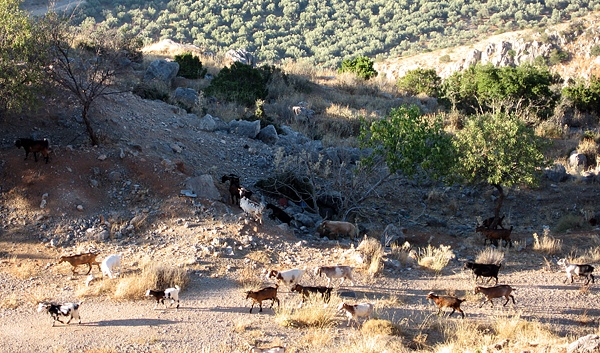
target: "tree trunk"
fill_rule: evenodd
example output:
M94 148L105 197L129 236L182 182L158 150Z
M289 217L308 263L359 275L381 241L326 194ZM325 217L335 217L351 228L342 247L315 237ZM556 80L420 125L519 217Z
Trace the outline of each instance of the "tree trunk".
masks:
M491 184L498 189L499 193L499 197L497 201L497 203L494 209L494 219L492 223L489 228L490 229L496 229L500 220L500 211L505 197L502 186L498 184Z
M83 108L82 117L83 120L86 126L87 131L90 137L92 144L92 146L98 145L98 142L90 122L88 118L88 113L90 106L90 104L84 104Z

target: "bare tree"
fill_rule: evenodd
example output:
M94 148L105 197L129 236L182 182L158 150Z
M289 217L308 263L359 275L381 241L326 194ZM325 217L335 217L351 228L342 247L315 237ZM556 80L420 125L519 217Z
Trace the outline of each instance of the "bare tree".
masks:
M129 90L122 86L120 76L131 63L131 59L139 49L141 43L133 37L116 30L108 30L92 28L85 28L72 26L66 21L55 15L46 17L52 25L52 31L49 31L51 44L49 53L51 62L47 67L47 72L53 81L70 91L82 107L82 117L93 146L97 145L98 141L93 129L88 113L93 103L97 98L112 94L121 93Z

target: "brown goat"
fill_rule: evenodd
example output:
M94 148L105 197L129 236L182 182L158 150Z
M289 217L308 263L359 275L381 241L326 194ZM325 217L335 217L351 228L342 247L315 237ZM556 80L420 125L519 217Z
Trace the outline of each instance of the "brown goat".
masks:
M488 240L490 240L490 244L496 243L500 239L506 243L510 247L512 247L512 241L510 237L513 227L509 229L488 229L481 226L476 228L476 232L480 232L484 234L487 238L483 241L485 246Z
M98 266L99 271L101 271L100 265L96 260L97 253L88 252L88 253L73 255L68 256L64 255L60 257L58 263L66 262L70 263L72 267L73 274L77 274L75 270L78 265L88 264L89 268L87 275L91 272L92 265L95 264Z
M511 298L514 304L516 304L514 296L510 294L513 289L508 285L499 285L492 287L484 287L476 286L474 292L475 294L482 293L486 296L486 300L479 306L482 307L488 300L493 308L493 303L492 299L495 298L505 297L506 301L503 306L507 306L506 305Z
M26 153L25 160L27 160L28 154L33 151L34 159L37 163L37 152L41 152L45 159L47 164L49 160L49 142L47 139L41 140L23 139L19 139L15 141L15 146L18 148L23 147Z
M491 228L492 225L495 218L496 217L491 217L484 220L483 221L481 225L481 227L487 228L490 229L497 229L498 226L503 229L505 229L502 224L502 222L505 217L504 215L501 217L500 217L498 222L495 228Z
M256 291L250 291L246 292L247 294L246 299L250 298L253 300L250 312L251 313L255 303L258 303L260 308L259 312L262 312L262 301L267 300L272 300L271 309L276 301L279 308L279 300L277 297L277 293L278 285L275 285L275 287L269 287Z
M442 307L447 307L452 308L452 312L447 316L449 317L456 311L460 312L464 320L465 315L463 311L459 305L467 299L459 299L453 296L441 296L435 295L432 291L427 295L426 299L431 299L438 305L439 309L437 314L440 315Z

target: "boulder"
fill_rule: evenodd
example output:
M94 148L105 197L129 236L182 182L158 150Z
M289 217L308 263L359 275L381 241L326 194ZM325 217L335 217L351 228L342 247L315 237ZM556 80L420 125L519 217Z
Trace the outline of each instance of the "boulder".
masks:
M572 152L569 158L569 166L572 168L580 168L584 169L587 165L587 159L585 155L576 151L575 151L573 152Z
M192 190L198 197L203 198L214 200L220 200L221 197L219 192L215 186L211 175L206 174L200 176L189 179L186 183L186 189Z
M575 341L571 343L567 346L567 353L587 353L600 352L600 336L593 334L592 334L582 337Z
M203 118L199 119L198 126L199 130L211 132L215 131L217 124L215 120L210 114L206 114Z
M241 63L253 66L255 64L255 60L252 54L246 51L246 49L242 48L241 49L235 50L232 49L226 52L225 56L225 60L227 60L231 62L241 62Z
M568 175L567 174L566 169L562 164L558 163L554 163L551 167L549 167L544 170L544 174L550 181L557 182L562 182L568 179Z
M175 91L173 97L176 100L190 107L195 107L199 103L198 97L199 97L198 93L194 89L188 88L178 87Z
M170 85L172 81L176 76L179 70L179 64L176 62L169 62L165 60L156 60L150 64L145 73L144 78L144 82L157 81L163 81Z
M385 247L389 246L394 243L402 246L406 240L405 234L403 229L397 227L393 224L389 224L381 234L381 242Z
M258 139L267 144L276 144L279 139L277 132L274 126L273 125L269 125L264 128L260 130L259 134L257 136Z
M237 135L254 139L259 134L260 130L260 120L252 121L252 122L244 120L234 120L229 123L229 132Z

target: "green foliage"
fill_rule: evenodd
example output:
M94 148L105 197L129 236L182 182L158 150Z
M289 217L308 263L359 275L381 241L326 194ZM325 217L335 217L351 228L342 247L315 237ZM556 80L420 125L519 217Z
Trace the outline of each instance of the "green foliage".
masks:
M206 96L214 96L220 99L230 102L237 102L249 107L253 106L258 99L264 100L267 96L268 92L267 84L275 68L273 67L265 66L257 69L245 64L239 62L235 62L229 67L223 68L216 77L212 80L210 85L205 90Z
M356 73L357 76L366 80L377 76L378 72L374 70L373 65L373 61L366 57L358 57L352 60L347 59L343 60L341 67L338 71L340 73L349 72Z
M439 58L439 62L442 63L446 63L451 61L451 59L450 55L446 54L447 55L444 55Z
M471 114L481 111L489 111L495 108L506 111L514 111L523 107L532 113L545 116L551 113L558 98L550 91L550 86L559 80L550 73L546 67L527 65L522 65L515 67L495 67L491 64L483 65L478 64L470 67L463 72L456 72L443 82L442 88L443 97L447 99L457 108Z
M195 56L190 52L179 55L175 55L174 59L180 66L178 75L190 79L195 79L202 78L206 75L207 69L204 69L199 57Z
M374 148L373 154L363 162L372 166L377 156L383 157L391 173L400 172L409 178L414 179L426 176L433 179L439 179L445 176L455 163L455 157L451 137L444 132L442 121L436 117L427 117L422 115L417 106L402 106L392 111L387 118L373 122L370 126L364 124L360 135L361 147Z
M465 123L464 129L458 132L454 141L454 146L457 152L459 162L455 166L454 173L464 181L472 184L485 183L493 185L510 186L521 184L534 186L538 182L541 170L547 165L543 152L548 144L541 138L536 136L533 130L525 125L515 114L494 113L472 115Z
M563 95L571 99L576 108L582 112L596 112L600 111L600 78L593 76L590 79L589 84L582 80L580 80L573 86L568 86L563 89Z
M35 100L35 91L40 87L44 77L43 69L47 46L45 42L45 22L33 22L25 11L19 9L20 0L0 0L0 114L4 111L16 111L30 106Z
M553 49L550 54L549 61L550 65L555 65L569 60L569 56L567 52L561 51L558 49Z
M436 97L438 96L441 84L441 79L437 74L436 69L422 69L409 70L406 75L398 79L397 84L398 88L411 94L414 95L422 93L426 94L431 97Z
M160 100L165 102L169 102L170 96L167 87L160 87L157 85L151 85L144 83L140 83L134 87L132 93L137 95L144 99L153 100Z
M600 45L595 45L590 48L590 55L592 56L596 56L600 55Z

